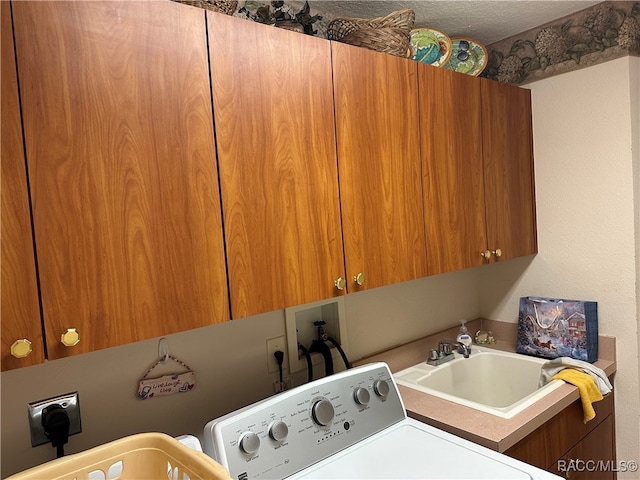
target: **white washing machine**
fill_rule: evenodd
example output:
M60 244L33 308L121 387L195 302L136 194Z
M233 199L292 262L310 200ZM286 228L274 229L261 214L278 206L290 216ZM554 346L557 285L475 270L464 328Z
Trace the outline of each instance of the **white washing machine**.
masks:
M295 388L211 421L205 426L203 438L204 452L226 467L234 479L438 479L491 479L536 480L556 479L560 477L407 417L405 408L388 366L383 363L374 363L345 371Z

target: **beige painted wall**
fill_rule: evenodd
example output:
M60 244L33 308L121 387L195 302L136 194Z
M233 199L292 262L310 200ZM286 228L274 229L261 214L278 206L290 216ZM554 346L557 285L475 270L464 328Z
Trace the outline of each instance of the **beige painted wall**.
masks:
M639 345L638 327L640 303L637 281L640 274L639 202L638 149L640 133L638 118L640 87L640 58L626 57L585 69L542 80L525 86L532 89L539 252L535 257L487 267L481 270L480 293L482 315L489 318L517 321L517 305L519 296L533 295L594 300L599 301L599 332L617 337L617 353L618 369L615 378L616 406L616 431L618 460L640 460ZM627 475L621 472L619 478L638 479L638 473Z

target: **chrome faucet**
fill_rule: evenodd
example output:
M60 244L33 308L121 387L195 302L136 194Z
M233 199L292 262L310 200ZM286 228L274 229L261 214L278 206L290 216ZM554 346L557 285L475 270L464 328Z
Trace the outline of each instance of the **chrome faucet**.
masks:
M458 342L457 345L458 349L462 349L462 353L464 357L465 358L469 358L471 350L471 347L463 343Z
M462 350L464 358L469 358L471 349L470 347L462 343L455 342L448 340L440 340L438 344L438 350L434 349L430 350L429 358L427 359L427 363L433 366L437 366L454 359L455 357L451 347L463 349Z

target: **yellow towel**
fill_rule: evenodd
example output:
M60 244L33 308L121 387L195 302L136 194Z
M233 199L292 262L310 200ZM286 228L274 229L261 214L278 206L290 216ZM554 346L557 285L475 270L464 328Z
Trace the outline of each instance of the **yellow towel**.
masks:
M593 379L589 374L573 369L563 369L551 378L554 379L558 379L574 385L578 388L582 401L584 416L584 422L585 424L596 416L592 403L602 400L603 397L600 391L597 387Z

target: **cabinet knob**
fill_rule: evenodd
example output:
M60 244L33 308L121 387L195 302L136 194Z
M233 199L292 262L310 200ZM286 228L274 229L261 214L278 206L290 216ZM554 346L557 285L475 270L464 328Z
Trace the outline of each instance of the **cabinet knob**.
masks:
M27 339L19 339L14 342L11 346L10 350L12 355L16 358L23 358L29 355L32 351L32 343Z
M366 279L364 274L361 272L354 276L354 282L359 286L363 286L366 280Z
M340 277L339 278L335 280L334 284L337 290L343 290L346 286L346 281L344 278Z
M71 347L77 345L80 341L80 336L75 328L68 328L61 336L61 343L67 347Z
M502 254L502 253L501 249L497 248L497 249L492 251L491 253L493 253L496 257L500 257Z
M484 259L488 260L491 258L492 254L493 253L489 250L486 250L482 252L480 254Z

